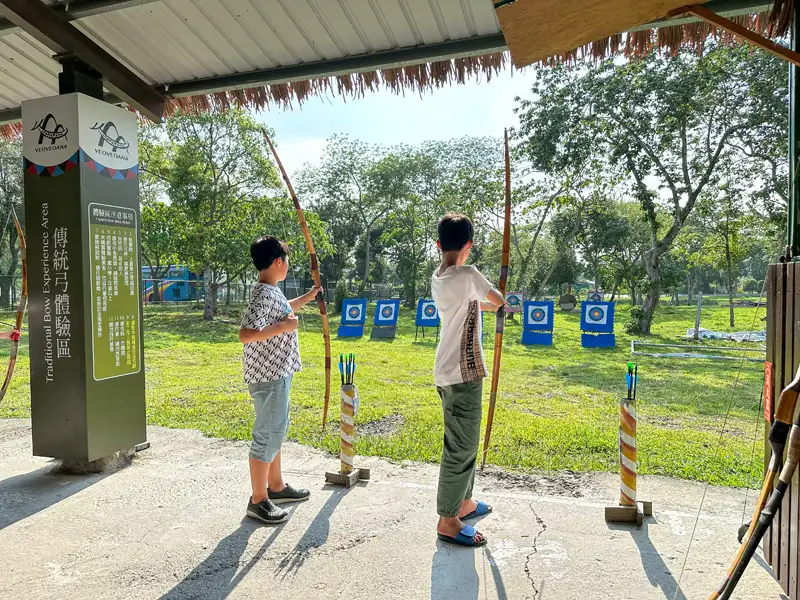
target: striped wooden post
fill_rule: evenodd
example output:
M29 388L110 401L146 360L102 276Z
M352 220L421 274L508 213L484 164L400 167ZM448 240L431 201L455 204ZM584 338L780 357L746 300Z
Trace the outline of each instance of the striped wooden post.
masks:
M355 436L354 423L354 404L358 393L355 385L344 385L341 389L341 413L340 436L340 473L347 474L351 473L354 468L354 450L353 445Z
M626 397L620 400L619 454L620 466L620 506L636 507L637 497L636 493L637 485L636 418L635 402Z

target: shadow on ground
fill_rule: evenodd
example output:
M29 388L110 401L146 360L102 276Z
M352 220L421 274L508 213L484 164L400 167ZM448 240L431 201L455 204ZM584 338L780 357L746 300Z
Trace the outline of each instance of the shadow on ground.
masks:
M108 474L86 475L73 475L59 472L57 462L34 471L14 476L0 481L0 530L40 512L102 480Z
M190 572L186 577L171 590L162 596L161 600L187 600L201 597L205 600L225 600L264 555L281 532L283 526L278 526L246 564L241 564L249 539L254 532L263 526L246 516L237 529L221 541L207 558Z

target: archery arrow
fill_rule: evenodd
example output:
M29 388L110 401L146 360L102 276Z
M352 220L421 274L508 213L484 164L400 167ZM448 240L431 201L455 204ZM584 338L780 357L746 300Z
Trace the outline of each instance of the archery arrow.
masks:
M302 208L286 171L265 129L263 135L272 152L289 192L295 208L310 257L310 266L312 278L317 287L321 287L321 279L317 257L311 235ZM321 291L316 297L320 313L325 347L325 390L323 414L323 431L326 427L330 394L331 362L331 354L329 325L325 301Z
M491 387L488 417L481 462L481 470L484 469L487 457L493 422L499 379L505 316L505 309L502 305L496 314L496 329ZM510 161L507 128L504 132L505 184L505 208L501 268L498 289L502 297L505 298L509 264L510 244L511 198Z
M781 393L776 409L775 420L770 429L769 438L772 454L768 470L745 541L739 549L726 578L718 590L711 594L708 600L729 599L776 514L780 509L785 493L789 486L800 456L800 415L792 422L800 391L800 365L794 379ZM787 434L789 438L789 446L785 463L784 456ZM773 491L773 484L777 475L778 480Z
M0 335L1 338L6 338L11 340L10 356L5 377L0 392L0 402L2 401L9 387L15 368L18 355L19 343L28 296L27 283L27 266L26 245L22 228L12 204L11 209L19 241L21 260L22 277L20 298L17 309L14 329L9 333Z

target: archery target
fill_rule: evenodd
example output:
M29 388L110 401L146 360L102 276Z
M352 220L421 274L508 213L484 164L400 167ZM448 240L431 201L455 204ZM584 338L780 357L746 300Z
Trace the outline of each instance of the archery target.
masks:
M366 299L347 299L343 301L342 312L342 324L349 325L357 324L359 325L364 324L366 317Z
M606 306L596 305L588 305L586 311L586 319L587 323L591 323L597 325L605 325L608 321L608 315Z
M506 301L508 305L507 312L512 313L521 312L524 298L522 293L508 293L506 296Z
M393 326L397 324L399 313L399 308L400 300L381 300L377 302L374 323L375 325L384 326Z
M588 300L594 302L599 302L603 301L603 293L598 290L594 290L589 292L588 296Z
M434 302L429 299L419 299L417 306L417 310L415 322L416 327L435 327L440 325L438 310Z
M548 318L548 307L540 306L528 306L528 315L527 319L529 323L536 324L543 324L547 322Z
M380 315L380 320L392 320L395 314L395 307L392 305L386 305L381 308Z

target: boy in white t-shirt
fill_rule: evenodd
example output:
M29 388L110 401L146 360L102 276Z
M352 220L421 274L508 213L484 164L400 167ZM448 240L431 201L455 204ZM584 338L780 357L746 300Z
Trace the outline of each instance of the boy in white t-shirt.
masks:
M504 298L475 267L464 264L471 250L474 230L471 221L464 215L449 213L442 218L438 226L438 246L442 253L442 262L432 276L432 294L440 315L442 324L441 337L435 358L434 379L442 402L444 421L444 446L437 492L438 538L444 541L465 546L483 546L487 538L463 521L487 514L493 509L485 503L471 499L479 444L482 407L482 382L487 373L482 346L482 325L481 310L496 312L504 305Z

